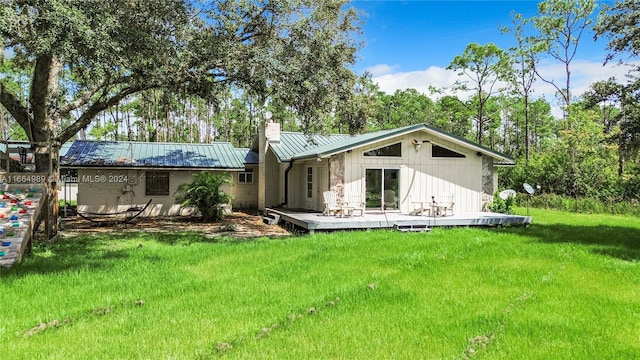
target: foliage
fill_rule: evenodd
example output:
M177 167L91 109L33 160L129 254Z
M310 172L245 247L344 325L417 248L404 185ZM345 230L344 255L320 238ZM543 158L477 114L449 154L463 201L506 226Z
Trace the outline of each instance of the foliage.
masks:
M521 97L521 101L517 101L523 104L524 109L523 114L524 120L522 128L523 130L522 142L524 153L525 162L528 163L530 155L531 141L530 131L531 119L530 103L533 90L533 86L537 78L535 70L536 64L538 60L538 51L535 45L531 43L531 39L525 35L531 26L531 20L524 18L522 14L512 14L512 19L513 29L503 28L501 32L505 33L512 32L518 46L508 49L513 63L513 68L512 73L508 76L511 93Z
M640 324L637 320L640 252L636 241L640 236L640 223L637 217L589 215L531 209L535 221L530 227L434 229L429 234L376 231L321 233L303 238L246 240L184 232L121 232L64 237L57 243L34 247L34 254L10 269L0 268L1 302L12 308L0 314L1 323L0 340L5 358L74 359L113 358L239 359L414 358L567 359L573 358L630 359L637 356Z
M0 32L3 37L3 54L11 54L11 74L0 79L0 102L34 142L62 144L93 122L97 115L135 95L151 89L161 89L165 94L196 95L211 101L223 90L230 89L259 97L263 105L267 97L277 98L295 110L302 128L310 131L327 123L318 121L334 110L338 96L350 90L356 77L348 67L353 64L359 44L351 37L358 32L358 14L341 0L317 2L304 0L246 1L219 1L197 6L187 1L133 1L121 0L104 2L55 0L43 2L6 0L0 9ZM30 87L19 89L12 85L20 83L14 73L27 78ZM36 165L40 171L47 171L49 161L41 156ZM74 117L68 125L62 122L68 117ZM177 98L163 97L163 101ZM152 131L159 131L154 124Z
M492 212L508 214L514 214L514 210L513 207L515 203L515 196L508 196L505 200L500 196L498 191L495 191L493 198L493 203L489 205L489 208Z
M586 107L599 109L601 113L602 123L605 128L604 132L607 137L607 143L618 146L618 175L623 176L625 162L635 159L640 151L640 104L638 100L640 93L640 81L637 77L627 84L620 84L613 78L592 84L591 89L584 94L584 102Z
M626 53L632 57L636 57L640 56L640 37L637 32L638 24L638 16L640 13L640 2L633 0L618 0L613 5L605 4L597 23L594 27L596 34L596 38L603 37L609 40L607 48L611 53L607 56L607 60L611 60L618 56L624 56Z
M515 168L504 171L505 178L501 180L501 185L507 188L519 188L525 182L541 186L542 192L548 192L575 197L601 197L622 196L622 188L617 176L616 147L606 143L602 126L595 111L583 109L576 105L567 120L571 125L567 125L558 131L559 137L549 144L545 151L532 154L528 165L523 161L517 162Z
M381 129L390 129L415 124L429 122L433 109L433 102L429 97L424 94L419 93L414 89L407 89L403 90L396 90L393 95L383 95L383 109L386 113Z
M364 132L372 126L371 120L380 109L380 104L379 97L385 98L380 93L378 86L371 78L370 74L366 73L358 78L351 92L345 93L338 102L334 127L340 133L347 133L352 134Z
M571 84L571 75L570 66L574 58L585 30L589 28L593 22L591 16L597 6L596 0L546 0L538 3L538 15L532 18L535 28L539 30L539 34L531 39L537 52L544 52L555 60L561 62L565 68L565 80L562 84L558 84L551 78L545 77L536 68L536 73L541 80L553 86L557 91L568 111L572 101Z
M436 100L433 118L430 120L433 121L433 125L443 130L462 137L472 139L472 113L466 104L457 97L450 95L445 95Z
M223 186L232 184L232 177L227 174L214 174L208 171L203 171L193 175L194 179L193 183L185 183L180 185L177 190L175 196L177 201L184 207L194 207L201 216L202 221L217 221L223 218L223 210L221 205L231 202L232 196L224 192Z
M606 214L621 215L640 216L640 202L636 199L631 199L627 200L613 196L609 198L589 197L568 197L551 193L540 193L529 197L529 206L533 208L546 209L550 209L562 211L593 214ZM521 206L526 206L526 197L518 197L516 200L516 205Z
M511 64L508 54L493 43L482 45L474 43L469 43L462 54L455 57L446 69L457 71L459 75L465 77L454 85L455 90L472 91L474 98L472 105L474 112L476 127L476 142L480 144L485 144L485 131L489 128L492 121L488 107L489 100L491 96L500 91L499 86L499 81L505 78L509 72Z

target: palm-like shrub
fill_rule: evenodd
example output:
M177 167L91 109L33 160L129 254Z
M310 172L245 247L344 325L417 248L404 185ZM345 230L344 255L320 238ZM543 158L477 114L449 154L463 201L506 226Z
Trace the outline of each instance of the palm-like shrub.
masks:
M508 214L514 214L513 206L515 201L515 196L508 196L507 199L503 199L498 191L495 191L493 199L493 203L489 205L489 208L492 212Z
M224 185L232 183L232 178L227 174L215 175L207 170L193 175L195 180L191 183L180 184L176 192L175 197L182 207L194 207L201 216L202 221L216 221L222 219L223 215L223 210L220 205L228 203L232 199L231 195L225 193L221 188Z

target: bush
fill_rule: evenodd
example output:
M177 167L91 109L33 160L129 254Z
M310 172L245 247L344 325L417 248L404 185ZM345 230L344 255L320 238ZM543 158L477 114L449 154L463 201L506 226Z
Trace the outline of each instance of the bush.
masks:
M640 215L640 203L636 200L624 200L614 197L606 199L602 199L591 197L581 197L577 198L560 196L555 194L537 194L529 197L529 207L584 213L603 214L605 213L627 215ZM526 197L518 197L515 203L519 206L526 206Z
M512 208L515 202L515 196L510 196L506 198L508 199L503 199L499 196L499 192L495 192L493 198L493 203L489 205L489 208L492 212L508 214L512 214L514 213Z
M194 174L194 181L190 183L181 184L178 188L175 195L177 201L184 207L195 207L200 216L203 221L217 221L223 218L223 209L220 205L229 203L233 197L221 190L221 186L232 183L232 178L228 174L216 175L207 171Z

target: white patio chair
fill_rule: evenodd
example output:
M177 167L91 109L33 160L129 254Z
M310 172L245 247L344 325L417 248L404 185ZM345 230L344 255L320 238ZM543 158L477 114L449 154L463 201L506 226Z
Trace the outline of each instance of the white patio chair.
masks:
M410 211L410 215L424 215L425 212L429 217L431 211L432 205L433 205L432 200L421 200L418 198L416 198L412 195L410 195L410 201L413 206L413 210Z
M444 193L440 198L437 204L438 209L441 216L447 216L448 212L452 217L454 214L454 206L455 204L454 199L454 195L451 193Z
M333 191L324 191L323 196L325 208L322 214L326 216L332 215L336 215L341 209L339 202L339 198L337 192Z
M362 194L355 192L346 192L343 201L345 206L352 207L354 212L358 211L360 216L364 216L364 212L366 205L366 203L363 198Z
M397 207L396 204L396 194L394 190L384 190L383 197L383 209L390 209L388 208L394 209Z

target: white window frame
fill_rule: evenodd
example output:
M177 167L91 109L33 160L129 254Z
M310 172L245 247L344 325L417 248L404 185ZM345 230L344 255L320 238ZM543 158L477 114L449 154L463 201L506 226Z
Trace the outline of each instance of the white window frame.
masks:
M306 169L306 187L305 191L307 200L308 199L312 199L313 197L313 167L309 165Z
M238 175L237 183L240 185L249 185L254 183L254 179L253 172L251 171L242 171L244 172L239 172ZM250 181L247 181L247 177L250 177ZM244 180L241 179L241 177L244 177Z

